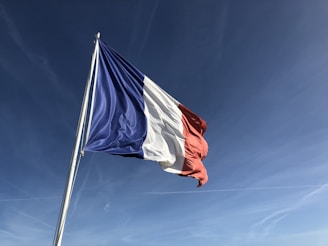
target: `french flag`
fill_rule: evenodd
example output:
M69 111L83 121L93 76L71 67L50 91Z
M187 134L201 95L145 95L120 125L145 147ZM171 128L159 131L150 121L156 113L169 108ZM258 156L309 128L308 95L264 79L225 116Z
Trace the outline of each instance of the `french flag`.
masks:
M203 136L207 127L205 121L180 103L167 93L100 39L98 39L97 55L92 103L90 111L90 127L88 131L86 144L84 150L88 151L101 152L129 157L135 157L158 162L164 171L184 176L189 176L199 180L198 186L205 184L208 179L207 172L202 162L208 151L208 145Z

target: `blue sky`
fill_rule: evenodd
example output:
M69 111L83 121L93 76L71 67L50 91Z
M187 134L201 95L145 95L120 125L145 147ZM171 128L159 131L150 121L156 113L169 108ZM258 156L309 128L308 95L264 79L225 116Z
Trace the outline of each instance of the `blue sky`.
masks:
M0 59L0 132L0 243L6 246L37 245L51 245L55 230L75 138L76 127L92 54L94 35L100 30L103 39L164 89L207 121L209 129L205 135L209 145L209 153L204 162L209 174L209 183L197 190L195 180L166 173L154 162L101 154L87 153L81 163L71 203L62 245L171 246L189 245L252 246L326 246L328 242L328 164L328 96L328 54L328 34L326 26L328 19L328 2L323 0L251 1L182 0L174 1L113 1L21 1L9 1L0 1L1 54Z

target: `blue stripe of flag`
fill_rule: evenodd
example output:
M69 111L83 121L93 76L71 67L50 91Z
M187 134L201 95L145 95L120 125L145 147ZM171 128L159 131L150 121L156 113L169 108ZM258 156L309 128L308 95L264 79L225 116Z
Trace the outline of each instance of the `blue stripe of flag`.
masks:
M122 57L114 50L99 39L99 62L96 89L95 93L93 113L90 131L85 150L90 151L99 151L113 154L143 158L142 145L146 137L147 131L147 123L144 111L143 86L144 75L136 68Z

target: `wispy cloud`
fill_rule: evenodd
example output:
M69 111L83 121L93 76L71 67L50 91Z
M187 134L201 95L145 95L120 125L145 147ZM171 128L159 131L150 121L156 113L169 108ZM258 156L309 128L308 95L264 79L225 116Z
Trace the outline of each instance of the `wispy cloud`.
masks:
M137 57L137 60L139 60L143 52L145 46L149 37L151 29L159 4L159 0L155 0L154 3L152 10L150 14L149 20L145 29L145 32L143 36L143 39L140 46L139 53Z
M319 188L320 190L325 188L325 185L298 185L294 186L277 186L257 187L237 188L218 189L210 190L203 190L183 191L163 191L155 192L157 191L151 192L145 192L145 194L152 195L167 195L184 194L188 194L207 193L226 192L230 192L251 191L257 191L284 190L295 190L307 188ZM317 192L315 194L319 192L317 190Z
M29 192L15 184L11 182L10 182L6 179L2 178L0 181L4 183L5 183L6 186L9 186L17 191L21 194L23 194L29 197L31 197L31 194Z
M0 228L0 234L4 234L5 236L16 237L16 235L15 234L5 230L1 230Z
M22 211L17 211L17 213L27 218L44 226L51 229L55 229L54 226L47 223L39 219L35 216L28 214Z
M52 197L38 197L22 198L14 198L0 199L0 203L3 202L10 202L25 201L42 200L57 200L61 198L60 196L54 196Z
M44 221L38 217L34 215L24 212L21 210L14 209L12 211L5 213L0 226L1 226L0 238L1 244L6 245L43 245L50 244L49 238L53 235L54 230L54 226ZM38 216L42 215L43 210L39 209Z
M315 189L302 197L300 200L300 205L303 204L308 201L313 197L320 194L321 193L325 191L328 187L328 183L327 183L323 185L322 185L316 189Z
M303 195L297 200L291 204L282 208L273 211L256 222L251 226L251 230L248 236L248 240L251 240L255 238L262 238L267 237L276 226L280 222L287 217L291 213L302 208L307 205L308 205L318 196L327 190L328 186L328 183L326 183L317 187L311 191Z
M86 186L90 173L92 169L92 165L89 164L85 175L81 185L79 187L75 195L74 199L74 203L72 205L72 210L71 215L73 215L74 214L79 203L80 198Z
M58 90L66 99L73 100L75 103L80 104L76 99L75 95L68 90L64 85L64 84L60 82L57 75L50 66L47 58L41 55L34 52L26 45L20 32L14 21L6 10L4 5L0 3L0 17L5 23L7 27L9 35L14 42L30 61L44 71L47 76L48 76L49 80L56 90Z

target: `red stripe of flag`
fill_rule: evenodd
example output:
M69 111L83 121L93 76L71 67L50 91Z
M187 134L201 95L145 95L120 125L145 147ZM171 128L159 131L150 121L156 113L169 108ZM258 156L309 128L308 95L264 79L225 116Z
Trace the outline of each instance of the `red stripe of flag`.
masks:
M205 121L182 104L178 106L182 113L183 132L185 139L185 159L182 171L180 175L185 176L190 176L194 178L199 180L198 188L199 187L206 183L208 180L207 172L202 162L202 161L206 156L208 152L208 146L206 141L203 136L207 128L206 122Z

